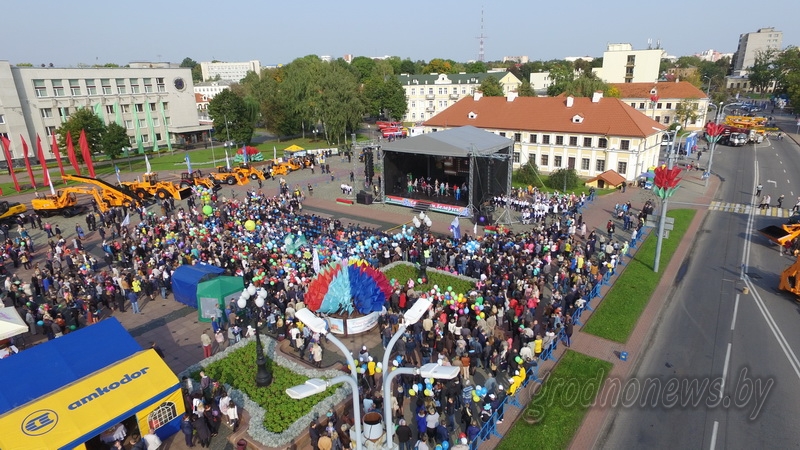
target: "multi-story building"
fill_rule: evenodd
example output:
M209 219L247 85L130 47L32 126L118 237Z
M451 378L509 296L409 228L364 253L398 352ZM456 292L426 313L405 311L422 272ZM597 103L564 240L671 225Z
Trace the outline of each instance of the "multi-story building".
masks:
M402 121L421 122L434 116L463 98L472 95L480 86L484 79L490 76L496 77L503 89L504 93L516 92L521 84L520 80L510 72L504 70L484 73L434 74L413 75L401 74L399 80L404 89L408 105L407 112Z
M229 89L233 82L228 80L221 80L217 81L200 82L194 85L194 93L204 95L209 100L213 99L216 95L227 89Z
M198 142L211 127L199 125L190 68L44 68L11 66L8 61L0 61L0 133L11 139L13 158L23 157L19 137L24 136L29 145L39 136L45 142L49 142L55 130L79 109L89 108L107 124L114 121L127 129L132 148L141 143L144 148ZM45 145L45 155L48 160L53 157L49 145Z
M660 48L641 50L634 50L631 44L623 43L621 44L609 44L603 55L603 63L601 68L596 68L592 71L607 83L623 83L654 82L658 80L660 63L666 52Z
M518 167L532 160L544 174L564 168L574 169L581 177L594 177L612 168L627 180L634 180L649 167L657 165L662 132L665 126L638 112L620 99L604 97L599 91L591 98L555 97L519 97L513 92L503 97L484 97L478 91L470 97L464 98L424 123L425 132L433 132L444 129L471 125L512 139L514 143L513 166Z
M770 50L779 51L782 47L782 41L783 33L771 27L758 29L756 32L741 34L739 38L738 47L733 59L733 76L746 76L749 70L755 63L759 52Z
M686 130L700 130L705 124L709 106L709 98L705 93L690 83L685 81L675 82L635 83L616 83L611 85L619 90L621 100L643 114L657 122L668 125L678 121L677 117L679 105L683 102L697 111L695 120L685 121L679 124Z
M204 81L215 80L219 77L219 80L225 80L238 82L245 78L248 72L253 72L260 76L261 70L260 61L254 60L243 62L200 62L202 77Z

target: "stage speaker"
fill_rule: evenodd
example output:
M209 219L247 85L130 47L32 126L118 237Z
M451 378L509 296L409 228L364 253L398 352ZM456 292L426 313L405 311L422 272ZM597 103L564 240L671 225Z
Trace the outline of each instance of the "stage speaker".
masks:
M480 226L484 226L489 225L493 223L491 216L492 215L482 212L480 213L476 213L475 215L474 222Z
M374 200L373 195L365 191L360 191L356 196L356 202L359 204L371 205L372 204Z

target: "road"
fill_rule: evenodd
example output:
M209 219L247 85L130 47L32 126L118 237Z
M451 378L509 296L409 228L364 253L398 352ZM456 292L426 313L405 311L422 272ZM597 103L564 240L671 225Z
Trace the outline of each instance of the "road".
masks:
M758 229L782 221L769 217L712 210L708 216L678 277L672 296L662 314L647 350L631 380L621 380L625 395L613 410L599 443L602 448L790 448L800 443L800 429L793 424L800 413L800 366L795 355L800 349L800 335L796 331L800 310L790 295L777 292L779 273L793 261L778 254L776 247L757 233ZM781 193L787 197L784 206L791 207L800 193L800 149L790 140L773 140L755 148L751 145L743 148L717 147L713 169L724 179L716 200L747 204L754 201L754 186L760 181L774 202ZM741 294L745 281L751 290L749 295Z

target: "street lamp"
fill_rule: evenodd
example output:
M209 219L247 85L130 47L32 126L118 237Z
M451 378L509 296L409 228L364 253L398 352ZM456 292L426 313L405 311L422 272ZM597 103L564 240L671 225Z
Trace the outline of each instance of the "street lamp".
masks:
M709 97L710 88L711 84L711 78L707 76L705 76L704 75L703 80L708 80L708 86L706 90L706 96Z
M335 336L329 333L328 324L325 320L319 317L307 308L295 312L295 317L308 327L312 331L326 336L327 340L335 345L342 353L345 357L350 368L350 377L352 381L354 401L355 405L360 401L358 397L358 381L355 362L352 354L348 348ZM357 435L357 448L361 449L363 445L362 429L360 413L360 409L354 411L355 419L355 431Z
M666 222L666 216L668 208L668 197L665 197L662 202L662 207L658 230L657 243L654 265L654 272L658 272L663 240L663 235ZM669 141L667 160L668 170L672 170L674 163L674 144L681 126L679 125L671 133L668 131L664 131L668 137L672 133L672 137ZM657 128L652 127L655 131L663 131Z
M720 136L713 136L711 139L711 143L710 150L708 166L706 170L704 183L704 187L708 187L709 179L711 174L711 170L715 148L718 140ZM713 103L709 103L709 107L714 107L716 111L714 122L717 125L719 121L719 116L722 111L724 107L722 102L720 102L719 107Z
M251 283L242 293L237 303L240 309L248 308L255 331L256 339L256 350L257 356L256 363L257 367L256 384L259 387L266 387L270 385L273 379L273 375L266 366L266 360L264 355L262 343L260 339L259 320L267 295L265 288L258 289Z
M308 380L302 385L287 388L285 392L290 398L298 400L323 392L330 386L343 383L348 383L353 391L353 401L354 415L356 419L356 445L357 450L363 450L363 438L361 432L361 418L360 401L358 391L358 383L354 378L348 375L341 375L328 380L313 378Z
M422 241L422 247L423 253L420 264L419 273L419 277L426 276L426 269L427 261L424 253L427 248L425 241L426 239L426 232L430 230L432 223L431 219L423 211L417 216L412 217L412 222L418 231Z

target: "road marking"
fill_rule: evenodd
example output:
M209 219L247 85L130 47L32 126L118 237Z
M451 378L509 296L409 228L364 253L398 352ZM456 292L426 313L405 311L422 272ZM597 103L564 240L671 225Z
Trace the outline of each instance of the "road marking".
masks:
M716 441L718 432L719 422L715 420L713 427L711 441L710 450L715 450Z
M735 324L738 312L738 307L740 298L740 294L737 294L736 297L735 301L735 305L731 324L730 330L733 331L735 327Z
M760 295L755 289L755 287L749 277L750 276L745 275L745 282L749 287L753 295L756 305L769 326L779 345L789 361L790 364L798 377L800 379L800 362L788 343L773 317L767 308Z
M724 364L722 377L721 384L719 392L724 394L724 389L727 377L728 370L729 366L732 344L728 343L725 360Z

